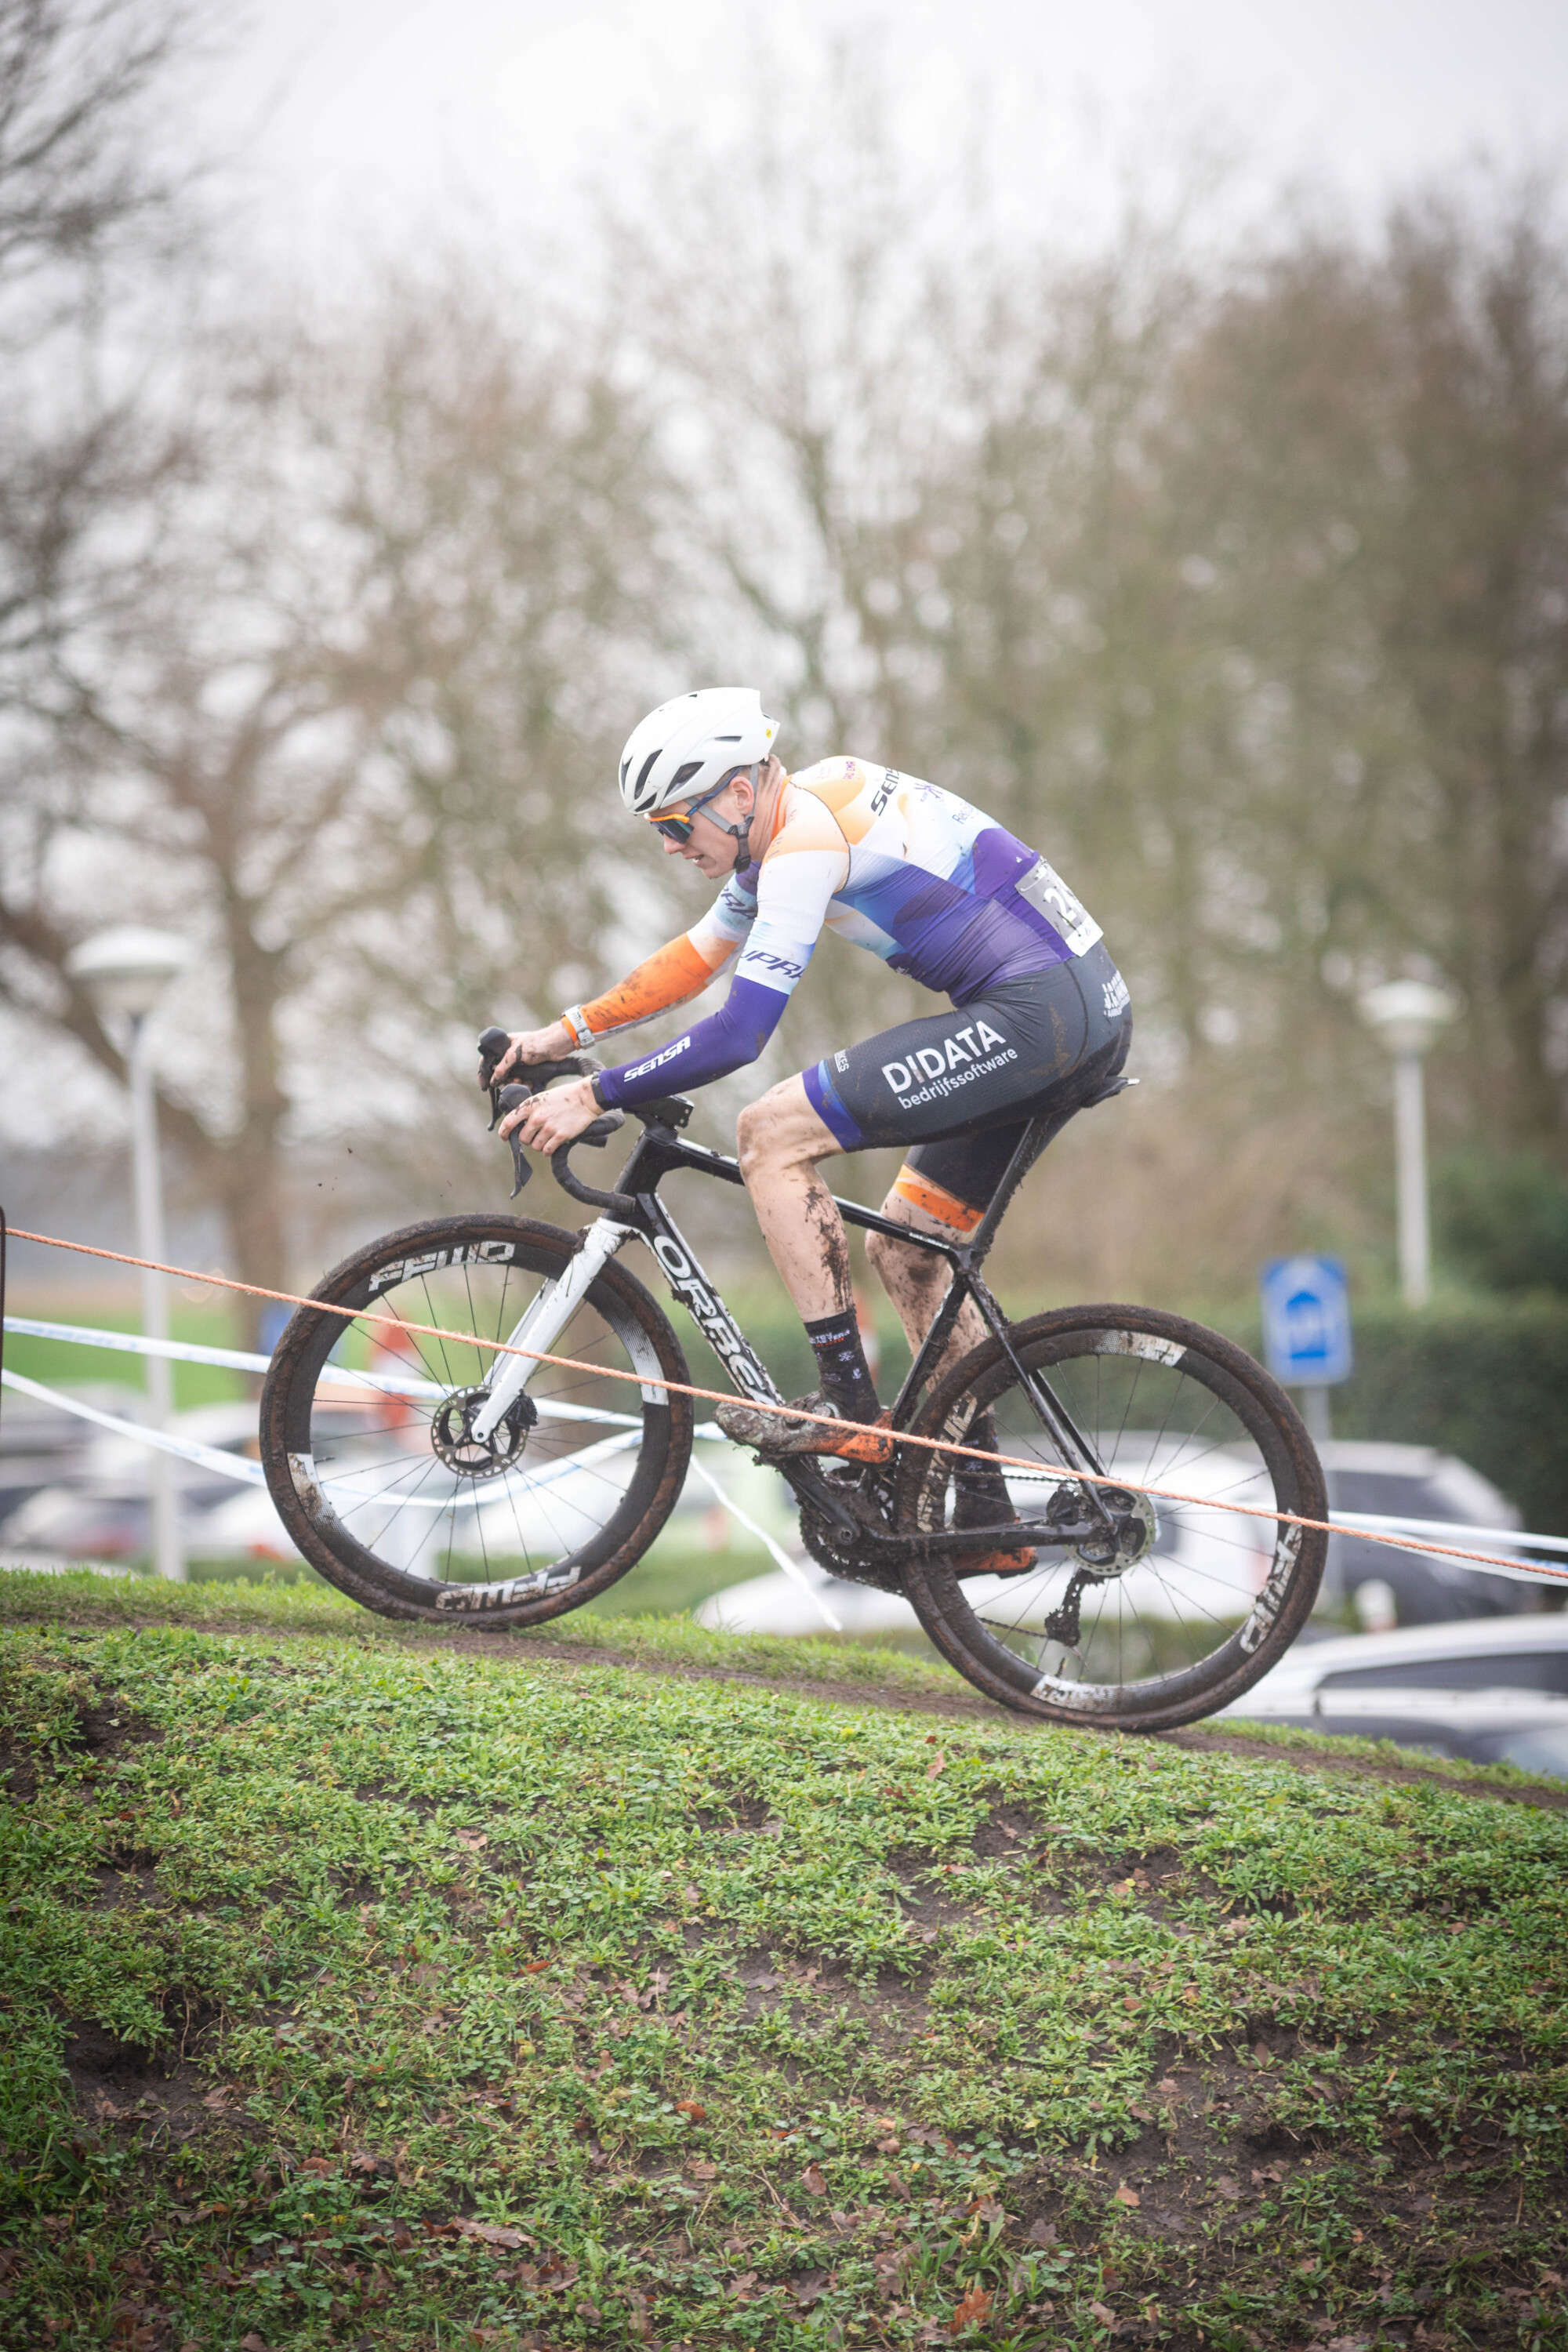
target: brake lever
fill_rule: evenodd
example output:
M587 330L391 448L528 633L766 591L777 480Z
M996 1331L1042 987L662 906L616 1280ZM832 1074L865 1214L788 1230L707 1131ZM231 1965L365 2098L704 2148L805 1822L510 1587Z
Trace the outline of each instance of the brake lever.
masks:
M511 1083L501 1087L491 1086L492 1116L489 1125L492 1131L500 1119L531 1097L534 1090L521 1084ZM533 1169L524 1156L516 1129L506 1138L510 1150L515 1179L510 1197L514 1200L531 1180Z
M626 1113L616 1107L596 1117L585 1129L562 1149L564 1152L586 1143L603 1149L610 1136L623 1125ZM489 1128L532 1097L537 1090L515 1082L490 1089L494 1109ZM511 1152L515 1181L510 1197L514 1199L529 1181L533 1171L520 1145L517 1129L506 1137Z

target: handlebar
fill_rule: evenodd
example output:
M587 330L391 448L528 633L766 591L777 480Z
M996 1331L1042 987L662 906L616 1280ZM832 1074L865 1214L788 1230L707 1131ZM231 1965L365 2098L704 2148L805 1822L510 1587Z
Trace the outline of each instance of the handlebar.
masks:
M481 1082L488 1087L491 1102L490 1132L503 1118L560 1076L587 1076L601 1066L592 1055L574 1055L552 1061L525 1065L531 1083L513 1080L498 1087L493 1076L511 1043L508 1032L494 1026L486 1029L478 1039ZM616 1107L600 1115L581 1133L552 1155L552 1171L563 1191L586 1204L627 1213L635 1205L627 1196L584 1187L569 1168L569 1153L582 1143L601 1148L624 1123L625 1112ZM531 1178L532 1170L514 1135L509 1136L515 1180L510 1197L515 1199Z

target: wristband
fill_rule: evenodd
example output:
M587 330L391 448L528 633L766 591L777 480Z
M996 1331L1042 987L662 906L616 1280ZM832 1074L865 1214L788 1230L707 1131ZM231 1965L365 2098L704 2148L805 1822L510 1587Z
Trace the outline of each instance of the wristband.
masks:
M611 1107L602 1090L600 1073L595 1073L590 1078L590 1089L593 1099L601 1112L606 1110Z
M594 1034L586 1021L582 1007L578 1005L563 1011L559 1017L573 1037L574 1045L580 1049L591 1044Z

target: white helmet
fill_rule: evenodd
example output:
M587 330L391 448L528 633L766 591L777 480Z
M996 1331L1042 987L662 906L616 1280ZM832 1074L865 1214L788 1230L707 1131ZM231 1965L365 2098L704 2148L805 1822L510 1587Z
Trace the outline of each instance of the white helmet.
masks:
M693 691L666 702L644 718L626 740L619 769L620 793L630 813L651 817L671 803L700 799L737 768L756 766L769 756L779 731L779 722L763 715L759 691L742 688L713 688Z

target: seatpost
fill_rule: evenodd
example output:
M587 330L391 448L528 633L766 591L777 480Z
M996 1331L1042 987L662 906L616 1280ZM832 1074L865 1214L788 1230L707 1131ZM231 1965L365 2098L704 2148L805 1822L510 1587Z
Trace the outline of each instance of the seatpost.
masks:
M1026 1125L986 1212L966 1243L954 1253L966 1273L976 1270L989 1251L1011 1198L1028 1170L1079 1106L1074 1105L1058 1112L1039 1114Z

